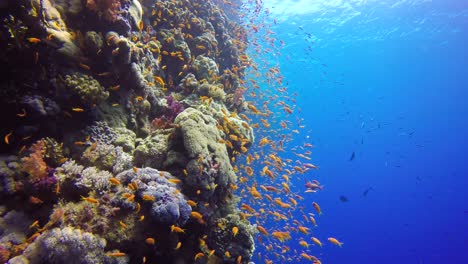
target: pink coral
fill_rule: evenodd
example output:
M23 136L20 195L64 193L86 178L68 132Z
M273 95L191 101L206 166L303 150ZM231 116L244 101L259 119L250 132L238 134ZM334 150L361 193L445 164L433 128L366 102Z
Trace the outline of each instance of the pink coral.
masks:
M117 16L119 15L119 11L121 7L121 0L87 0L86 5L87 8L92 11L96 12L99 16L103 16L106 20L113 22L117 21Z

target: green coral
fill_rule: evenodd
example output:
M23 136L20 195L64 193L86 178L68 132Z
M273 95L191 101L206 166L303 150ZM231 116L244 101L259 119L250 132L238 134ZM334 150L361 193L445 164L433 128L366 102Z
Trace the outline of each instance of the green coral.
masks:
M233 213L228 215L224 218L217 219L214 225L210 228L209 239L207 242L208 246L213 249L219 254L218 257L224 258L224 262L233 261L239 256L242 256L242 259L250 259L255 249L255 245L253 236L258 233L254 226L250 225L247 220L241 220L237 213ZM220 255L229 250L231 256ZM234 234L233 229L237 227L237 234ZM229 240L229 244L225 242Z
M102 48L104 44L104 42L101 36L101 35L94 31L87 31L85 37L85 43L86 49L89 53L93 54L97 54Z
M64 80L66 88L79 97L83 103L90 106L98 104L102 102L108 98L109 92L95 79L91 76L80 73L76 73L71 75L66 75L65 80Z
M221 133L216 126L217 122L214 118L199 111L193 108L187 108L176 117L175 122L180 129L184 146L188 156L191 160L187 165L187 169L193 177L187 177L187 184L196 189L200 187L207 188L206 183L210 186L207 194L211 194L215 191L211 186L213 183L218 184L218 188L222 188L236 181L236 176L231 165L227 150L225 145L219 142L222 138ZM202 158L202 163L204 168L209 168L216 167L216 169L211 170L203 170L199 172L198 158Z
M211 83L212 83L216 80L216 76L219 74L219 70L217 65L215 61L208 57L202 55L198 55L192 64L192 67L198 80L205 80Z
M43 158L48 165L52 167L56 167L60 165L60 164L64 162L65 158L62 147L62 144L59 144L55 139L46 137L42 139L44 143L44 149L45 147Z
M212 98L216 100L219 100L224 101L226 94L224 91L224 88L222 84L216 84L202 83L198 88L198 93L203 96L207 96Z
M172 129L168 129L166 130L158 130L158 133L147 137L143 140L139 140L139 143L135 150L134 155L135 164L139 166L143 165L148 166L155 168L161 168L163 163L166 159L169 148L169 140L171 133Z
M123 127L119 127L115 128L115 133L116 131L117 135L113 142L113 144L117 146L121 146L125 152L129 153L133 153L135 149L136 134L133 131Z

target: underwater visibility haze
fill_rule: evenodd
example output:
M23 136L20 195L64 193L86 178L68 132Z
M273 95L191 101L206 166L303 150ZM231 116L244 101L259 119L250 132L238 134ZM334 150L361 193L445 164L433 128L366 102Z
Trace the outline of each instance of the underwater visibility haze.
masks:
M347 0L171 0L13 0L1 2L0 49L1 73L0 82L1 132L0 155L0 263L327 263L391 264L468 263L468 161L466 157L468 126L467 86L468 80L468 2L457 0Z

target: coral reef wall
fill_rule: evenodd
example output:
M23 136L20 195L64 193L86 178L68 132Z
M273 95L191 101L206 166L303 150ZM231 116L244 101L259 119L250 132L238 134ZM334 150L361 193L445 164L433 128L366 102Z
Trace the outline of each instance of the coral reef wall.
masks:
M1 132L4 137L0 155L0 213L2 217L0 233L0 263L248 263L254 251L254 235L258 230L245 219L239 216L238 199L234 194L237 178L234 166L237 157L246 153L254 141L254 133L243 113L250 107L244 100L244 72L249 63L245 54L247 45L245 29L210 0L187 0L167 1L145 0L10 0L2 10L0 53L2 74L0 78Z

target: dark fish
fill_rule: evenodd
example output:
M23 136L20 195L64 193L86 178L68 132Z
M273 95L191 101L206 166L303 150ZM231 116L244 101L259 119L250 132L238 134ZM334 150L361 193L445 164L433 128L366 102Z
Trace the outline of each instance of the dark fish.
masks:
M350 161L354 160L355 156L355 152L352 152L350 159L349 157L349 161Z
M364 191L362 195L365 197L366 197L369 191L373 190L373 187L370 187L365 190Z
M339 197L339 198L341 202L348 202L349 200L346 196L342 195Z

